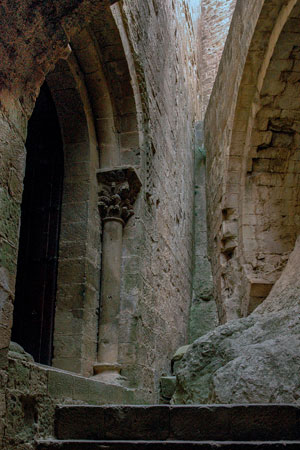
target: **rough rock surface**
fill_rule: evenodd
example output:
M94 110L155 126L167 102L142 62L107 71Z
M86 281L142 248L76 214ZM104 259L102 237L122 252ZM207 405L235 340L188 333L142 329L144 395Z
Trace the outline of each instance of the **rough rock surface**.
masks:
M299 277L297 273L300 261L300 241L298 237L295 248L291 255L284 271L265 302L249 316L243 319L233 320L198 339L189 348L177 370L177 386L172 403L272 403L293 402L300 403L300 298L299 294L300 284Z
M9 357L16 359L18 359L30 362L34 362L34 360L32 356L23 349L20 345L16 343L11 341L10 343L9 350Z

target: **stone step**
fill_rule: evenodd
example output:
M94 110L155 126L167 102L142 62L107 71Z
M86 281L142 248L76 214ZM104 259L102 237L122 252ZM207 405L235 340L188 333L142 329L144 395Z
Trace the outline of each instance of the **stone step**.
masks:
M37 450L139 450L143 449L152 450L187 450L192 449L209 450L213 449L242 450L300 450L300 441L260 442L247 442L237 441L233 442L223 441L208 441L204 442L194 441L91 441L83 440L79 441L69 440L61 441L57 440L50 441L40 441L37 446Z
M257 404L255 405L212 405L190 406L172 406L166 405L146 406L59 406L56 411L55 430L57 439L66 440L72 439L93 440L152 440L162 441L166 440L183 441L279 441L283 440L296 441L300 440L300 406L283 404Z

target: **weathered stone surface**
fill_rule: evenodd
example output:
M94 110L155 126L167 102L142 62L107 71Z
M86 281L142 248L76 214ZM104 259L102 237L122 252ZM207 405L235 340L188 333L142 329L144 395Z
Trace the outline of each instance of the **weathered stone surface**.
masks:
M174 354L171 361L171 367L172 373L176 373L177 368L188 349L190 345L186 345L178 348Z
M194 249L193 276L193 288L189 319L189 335L188 342L191 342L215 328L218 322L216 303L213 294L213 283L211 267L207 252L206 194L206 153L203 140L203 122L198 122L195 126L195 194L194 217L194 235L193 239Z
M297 129L298 115L298 68L295 62L295 53L298 46L299 32L295 18L299 16L299 5L297 1L283 2L279 0L256 1L250 2L238 1L205 120L207 160L209 254L211 258L214 280L214 291L221 323L247 315L266 298L267 292L255 295L256 287L271 287L279 277L294 246L299 230L299 205L297 197L299 178L299 141ZM247 20L247 30L239 26Z
M160 403L165 404L165 403L169 403L175 391L176 383L176 377L174 376L164 376L160 378Z
M214 450L216 447L221 450L252 450L298 450L299 446L299 442L288 442L284 441L268 442L217 442L215 441L202 443L189 441L188 442L172 441L156 441L152 442L140 441L79 441L64 441L50 441L46 442L40 442L38 446L38 450L123 450L139 450L143 449L152 450L174 450L190 450L194 449L207 450Z
M201 0L201 15L199 19L199 29L198 31L200 39L198 41L198 63L201 68L200 74L201 80L201 91L202 95L201 104L201 117L203 120L215 79L227 36L233 12L236 4L236 0L228 0L224 3L217 0Z
M173 399L173 403L232 403L236 402L245 403L252 402L256 403L265 402L299 402L300 396L298 375L300 367L299 349L300 341L300 320L293 312L271 313L261 316L254 314L245 319L235 320L196 340L186 355L177 371L177 388Z
M121 288L120 333L120 346L123 365L122 373L132 384L141 383L152 402L157 400L153 392L158 392L160 374L170 372L170 360L175 350L186 342L192 275L193 194L192 177L194 166L194 133L192 123L195 112L195 104L192 98L197 88L195 32L187 3L183 0L146 2L138 0L125 0L122 4L128 23L128 32L134 51L133 55L137 64L138 85L143 113L144 146L140 148L141 158L141 169L140 174L143 185L136 203L134 219L129 221L124 229L123 272Z
M112 440L119 439L124 441L133 439L147 441L167 440L190 441L244 441L255 440L259 441L270 440L298 440L300 436L300 408L296 405L275 405L181 405L171 406L167 405L137 406L115 405L93 406L79 405L75 406L61 405L56 409L56 438L62 440L75 439Z
M63 406L57 408L56 413L56 436L60 439L110 439L114 440L123 439L138 439L151 440L154 435L156 439L167 439L169 435L169 409L165 406L133 406L118 405L114 406L93 407L83 406L71 406L67 407Z
M124 225L134 213L133 206L139 192L142 184L136 171L133 167L119 167L121 168L107 169L102 169L97 172L97 176L99 184L99 201L98 205L100 214L102 219L109 217L117 217L124 221Z
M177 347L185 342L191 282L193 210L193 127L197 79L194 42L196 38L185 2L157 1L155 7L151 3L129 0L113 6L114 16L106 1L93 0L55 1L48 9L39 2L4 0L0 13L2 20L0 53L1 57L0 87L1 91L0 185L0 238L2 271L8 271L10 290L0 276L0 284L4 292L0 294L1 335L0 344L6 351L9 344L12 319L14 284L17 257L20 207L26 154L25 146L27 123L45 76L56 106L64 142L65 172L59 253L54 340L53 366L90 376L96 357L97 325L99 306L100 255L100 226L97 208L97 186L95 172L100 166L134 164L140 171L143 187L135 206L136 215L126 225L123 253L120 324L120 359L131 384L143 386L149 400L158 400L159 375L169 369L170 358ZM94 388L95 395L102 395L102 390ZM120 5L120 15L115 14Z
M300 367L300 309L299 292L300 286L298 272L300 261L300 239L298 238L295 248L280 278L265 301L248 318L231 321L195 341L186 354L177 370L177 388L173 398L173 403L276 403L291 402L300 403L299 371Z
M123 371L133 386L140 385L149 402L157 399L159 374L168 370L173 351L186 340L192 278L193 194L192 183L194 163L193 150L197 68L195 63L194 30L186 1L156 0L151 1L124 0L114 17L104 5L108 2L74 0L68 8L65 1L55 1L48 11L40 2L24 1L5 0L1 12L4 16L0 50L3 68L0 75L2 127L0 200L3 219L0 224L1 263L10 276L1 279L1 346L6 352L11 326L13 291L7 280L14 279L18 240L18 222L24 164L26 125L42 80L59 56L65 57L69 37L78 62L71 67L77 78L58 70L49 79L57 104L66 114L61 114L67 166L62 219L60 275L56 318L55 365L90 375L96 351L97 308L99 277L99 220L95 201L97 197L95 170L99 163L139 165L143 187L135 206L135 218L128 221L124 233L119 343ZM223 320L249 313L241 310L241 297L252 295L251 310L264 300L268 290L281 273L299 230L298 190L299 166L299 62L298 31L299 3L293 13L294 20L288 22L285 37L275 51L265 82L259 87L254 79L261 68L265 50L276 45L268 42L277 19L294 0L239 0L235 20L225 52L206 121L208 150L210 247L217 288L227 309L224 315L219 302L219 317ZM290 275L277 284L269 297L249 318L231 322L200 338L188 351L178 372L179 383L174 401L191 402L299 401L299 316L297 268L300 262L292 256L287 266ZM47 373L14 355L15 360L9 364L6 398L0 398L0 417L4 417L5 404L9 404L6 448L30 448L35 428L41 436L51 432L50 414L57 399L94 402L103 401L133 401L135 392L122 390L86 379L55 371ZM206 106L235 2L228 0L222 8L218 0L202 0L202 43L203 57L200 116ZM215 314L208 258L203 249L206 243L206 224L197 218L194 222L199 245L195 257L198 272L195 277L190 333L193 338L214 325ZM249 277L250 288L241 277L238 252L240 230L247 250L247 270L269 278ZM197 208L204 219L204 167L203 163L199 175ZM127 424L119 410L106 416L113 434L115 422L123 429ZM249 193L250 182L258 188L253 191L253 202L240 202L240 186ZM244 135L250 125L248 112L260 108L251 138ZM135 432L136 414L131 414L128 435ZM265 249L254 260L252 251L257 243ZM74 36L84 24L83 17L91 23L90 28ZM250 103L260 90L259 105ZM269 232L270 226L276 229L277 242ZM238 218L241 204L248 214ZM250 154L244 158L246 136ZM115 110L108 99L110 90L113 98ZM90 146L93 150L89 159L85 153ZM119 35L123 26L123 50ZM39 3L30 22L34 3ZM12 10L19 24L14 27ZM253 53L247 57L250 42ZM35 420L36 409L42 419ZM144 426L151 431L146 417ZM119 31L113 23L118 18ZM58 68L68 64L59 62Z
M24 449L31 450L35 448L34 440L40 438L47 437L54 434L54 413L56 404L104 404L108 398L111 404L119 403L134 404L144 403L143 399L133 390L106 384L87 378L57 369L32 363L25 354L25 359L19 357L24 354L18 345L13 343L10 347L19 353L10 351L8 373L0 378L1 393L0 398L0 433L2 433L5 425L5 432L3 443L5 450Z
M300 254L300 235L297 239L294 249L291 254L281 276L275 284L267 298L264 301L256 310L257 313L262 314L270 312L280 312L291 309L295 311L295 316L300 304L300 287L299 276Z
M30 362L32 362L34 361L32 356L26 352L25 351L20 345L14 342L10 342L9 351L8 355L10 358L19 359Z

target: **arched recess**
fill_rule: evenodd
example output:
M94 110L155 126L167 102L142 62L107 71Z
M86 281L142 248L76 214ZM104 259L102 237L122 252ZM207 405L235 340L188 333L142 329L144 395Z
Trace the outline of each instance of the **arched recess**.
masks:
M133 166L137 168L141 167L141 143L144 139L141 120L142 111L138 107L141 103L135 70L130 47L124 32L121 14L112 14L112 10L103 7L101 13L91 21L90 26L77 35L71 36L70 43L79 66L87 89L93 116L99 149L100 168L114 168L120 166ZM141 276L141 272L137 274L134 268L139 260L139 239L141 239L142 227L137 226L137 221L135 217L125 228L123 234L123 246L121 288L121 298L119 324L119 359L122 364L122 372L129 378L136 365L137 342L135 336L135 312L139 298L136 293L137 278ZM137 201L135 205L136 217L139 216L141 202ZM117 25L115 17L119 19ZM136 383L136 377L132 379ZM120 35L123 31L122 40Z
M49 73L46 79L55 102L63 136L65 169L62 208L57 287L54 338L54 352L53 365L63 369L81 373L87 375L91 373L96 351L97 339L97 315L99 292L100 244L100 224L97 206L97 185L95 173L99 166L98 148L91 107L83 78L75 57L72 52L67 61L60 61L53 72Z
M53 365L59 368L91 376L96 358L99 300L100 264L100 243L101 227L98 210L98 189L96 171L101 167L111 168L122 165L140 165L140 155L136 105L127 61L118 29L108 5L99 5L89 27L80 32L74 33L70 38L69 56L65 51L66 60L58 60L54 70L47 75L46 82L50 89L56 108L62 132L65 171L62 207L54 333L54 350ZM39 85L44 81L42 75L39 80Z
M297 28L300 16L300 3L296 0L286 2L265 0L251 43L247 57L239 90L233 123L231 142L226 157L226 176L222 206L222 226L219 236L220 269L217 278L219 283L219 297L224 320L249 314L263 301L278 278L292 249L299 230L298 176L299 140L298 132L300 84L298 61L299 35Z
M65 186L63 198L62 223L58 277L57 302L54 337L54 354L53 365L90 376L96 357L99 298L100 263L99 259L101 226L97 209L98 193L96 174L97 168L112 168L123 165L140 165L139 138L136 105L126 58L118 30L110 9L104 6L101 15L95 17L90 26L71 38L72 53L66 62L60 64L47 78L55 101L63 132L65 153Z
M131 86L129 70L118 29L113 19L110 7L111 1L93 2L77 0L71 7L68 2L60 1L49 10L42 5L35 6L36 15L32 16L31 2L18 10L18 22L25 33L19 33L11 26L10 21L3 20L1 52L2 56L0 121L2 130L1 149L1 160L0 207L5 229L0 232L1 259L0 278L1 302L0 347L6 357L11 332L18 240L18 226L26 152L24 146L27 122L32 112L37 95L47 73L47 82L56 105L63 136L65 159L65 188L63 196L62 229L59 253L57 304L54 335L54 357L53 364L59 367L84 374L92 374L92 367L96 356L98 292L99 284L100 225L97 207L97 186L95 172L99 165L99 148L102 167L108 165L105 158L114 165L125 164L139 164L139 145L134 94ZM86 44L80 42L85 32L90 36L93 44L89 47L94 55L92 59ZM16 13L9 8L2 11L4 17ZM97 71L90 70L89 65L91 61L97 65ZM70 40L74 50L70 56L68 44ZM91 25L81 35L80 31L92 21ZM68 58L65 63L58 58ZM14 47L10 46L14 35ZM50 72L57 62L55 70Z
M83 74L89 95L94 116L96 131L99 143L100 159L101 168L129 164L140 165L140 152L136 100L132 85L132 78L129 71L128 62L118 28L110 8L102 6L101 13L94 17L89 26L79 34L71 37L71 44Z
M99 166L99 155L92 114L87 92L75 57L70 53L68 61L60 60L53 71L47 75L45 84L50 90L59 121L62 142L64 173L62 187L62 204L60 216L60 233L56 232L56 241L51 244L58 248L57 279L55 273L47 273L43 290L55 289L54 296L56 300L55 315L42 334L43 348L48 348L48 355L40 357L37 351L32 353L38 362L51 363L57 367L89 375L95 358L97 342L97 314L99 293L100 227L97 204L97 185L95 173ZM32 265L32 282L27 283L28 299L30 299L30 290L37 290L37 301L41 296L41 290L34 279L39 279L39 267ZM13 339L23 345L23 341L18 336L17 314L15 315ZM52 226L50 222L48 228L42 231L45 237L51 234ZM41 180L41 190L46 189L49 180ZM24 272L24 268L18 267L18 279ZM47 321L44 315L50 314L49 307L40 317ZM53 359L51 362L52 350L51 350L53 335ZM30 253L36 250L39 254L40 249L30 249ZM42 224L37 224L38 233ZM31 353L30 347L24 347ZM53 173L58 172L58 166ZM54 208L51 204L50 212ZM45 124L41 123L41 129ZM44 321L41 327L45 327ZM54 185L54 190L58 187Z
M244 163L246 169L242 203L242 233L244 257L247 269L247 276L250 283L249 299L243 306L244 312L251 312L267 295L273 284L279 277L293 248L300 229L300 191L300 142L299 138L300 124L300 36L299 32L300 4L298 1L288 16L277 41L263 81L258 102L259 108L254 120L248 157Z

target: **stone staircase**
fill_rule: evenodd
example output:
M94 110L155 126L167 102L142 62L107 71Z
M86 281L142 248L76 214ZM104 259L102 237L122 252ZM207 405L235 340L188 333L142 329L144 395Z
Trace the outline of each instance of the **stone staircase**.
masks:
M153 450L225 449L230 450L242 449L269 450L281 449L290 450L300 450L300 406L292 405L267 405L212 405L190 406L171 406L167 405L145 406L59 406L56 411L55 427L56 439L37 442L37 450L138 450L142 449Z

